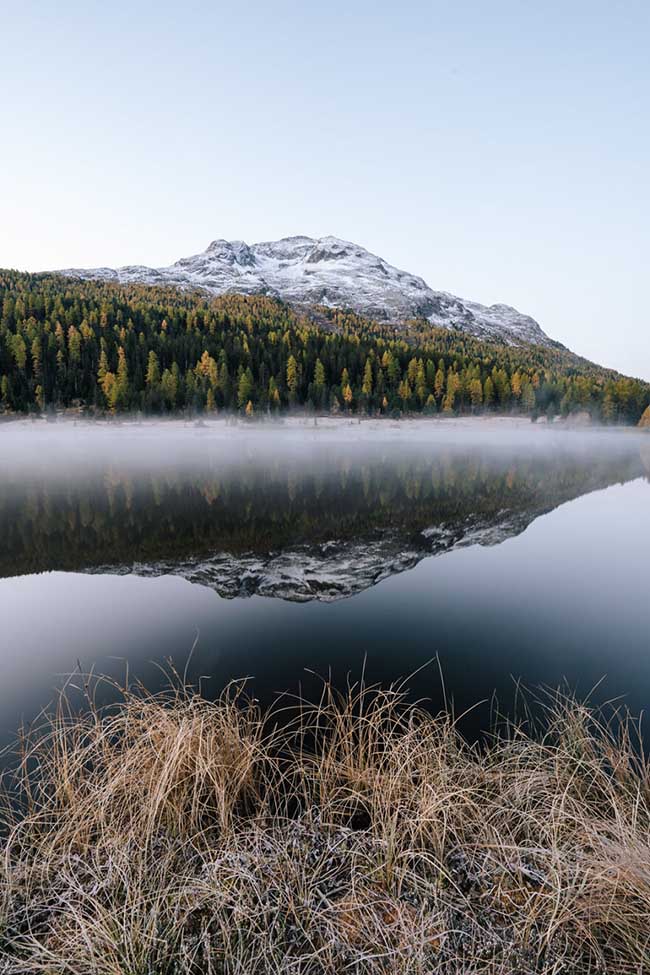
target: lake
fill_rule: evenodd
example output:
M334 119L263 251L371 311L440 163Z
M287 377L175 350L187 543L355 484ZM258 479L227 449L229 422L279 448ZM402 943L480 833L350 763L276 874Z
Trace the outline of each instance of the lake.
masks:
M459 713L484 700L462 720L465 733L475 737L487 726L494 693L503 709L511 710L519 680L530 686L563 684L599 702L619 697L637 714L650 702L650 437L624 430L605 433L495 422L290 422L258 428L218 422L198 426L169 423L70 425L20 422L0 427L0 737L8 742L22 720L31 721L70 673L94 671L141 680L153 690L163 685L160 664L167 658L213 696L231 679L251 677L251 692L266 702L285 690L317 693L318 677L388 682L408 678L409 693L435 709L451 699Z

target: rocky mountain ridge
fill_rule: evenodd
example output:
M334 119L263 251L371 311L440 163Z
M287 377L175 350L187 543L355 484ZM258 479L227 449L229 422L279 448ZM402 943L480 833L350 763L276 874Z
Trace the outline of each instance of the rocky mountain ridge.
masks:
M424 559L473 545L492 546L520 533L544 510L533 513L503 510L494 518L469 516L458 524L434 525L410 536L394 529L377 532L372 536L355 539L334 539L319 543L306 543L280 551L239 553L219 552L211 557L189 558L177 561L135 562L129 565L104 565L87 569L87 573L134 574L145 577L180 576L189 582L212 588L221 598L231 599L259 595L294 602L332 602L355 595L390 577L414 568Z
M297 306L322 306L347 309L381 322L400 324L422 318L435 326L456 329L483 339L492 339L511 345L531 344L547 346L556 345L533 318L506 304L485 305L457 297L445 291L435 291L420 277L401 270L356 244L330 236L315 239L304 235L249 245L243 241L214 240L204 252L181 259L170 266L156 269L138 265L118 268L66 269L58 273L81 278L201 289L212 295L235 294L271 296Z

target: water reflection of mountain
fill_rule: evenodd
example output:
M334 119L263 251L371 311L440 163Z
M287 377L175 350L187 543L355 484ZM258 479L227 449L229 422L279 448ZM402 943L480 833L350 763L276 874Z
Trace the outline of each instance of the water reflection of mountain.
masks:
M275 456L220 466L213 460L181 469L171 464L146 472L112 464L87 472L83 479L71 474L52 481L44 472L13 480L6 473L0 480L0 575L9 576L48 570L134 572L147 575L178 574L229 597L255 593L297 600L338 598L365 589L387 576L412 567L424 557L471 544L495 544L524 530L537 516L587 492L632 479L645 472L637 448L599 454L592 449L521 452L502 450L483 453L446 449L428 456L421 449L401 451L397 460L378 449L362 454L338 450L308 465L295 456Z

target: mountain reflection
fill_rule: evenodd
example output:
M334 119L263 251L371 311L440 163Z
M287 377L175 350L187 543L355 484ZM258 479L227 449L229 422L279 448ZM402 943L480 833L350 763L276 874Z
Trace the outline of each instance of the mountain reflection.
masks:
M375 447L325 445L317 456L267 451L227 459L212 455L182 463L163 461L151 468L115 460L51 477L46 469L0 474L0 575L8 576L52 570L175 573L211 586L225 597L258 593L293 599L333 599L365 588L391 573L402 571L426 556L469 544L494 544L523 530L534 518L582 494L646 474L647 459L635 444L622 441L618 449L597 450L595 442L548 450L526 450L503 447L487 450L409 446L397 452Z

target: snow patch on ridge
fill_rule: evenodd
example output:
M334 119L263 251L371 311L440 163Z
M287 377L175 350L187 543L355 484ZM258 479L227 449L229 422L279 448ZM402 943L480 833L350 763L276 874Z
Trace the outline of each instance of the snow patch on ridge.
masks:
M357 244L331 236L315 239L303 235L249 245L241 240L214 239L203 253L180 259L169 267L155 269L137 265L118 268L67 269L58 273L81 278L201 289L212 295L232 294L265 295L296 305L319 305L347 309L385 323L402 324L415 319L424 319L436 326L455 329L486 339L494 339L509 344L555 345L534 319L505 304L484 305L463 299L443 291L433 291L422 278L397 268Z
M423 559L473 545L493 546L523 531L532 519L528 513L503 510L495 520L470 517L457 524L438 525L422 530L418 535L405 537L398 530L378 532L373 537L348 540L333 539L317 544L303 544L276 552L235 554L217 551L214 556L116 566L102 566L86 569L88 573L134 574L146 577L179 576L192 583L206 586L228 599L259 595L294 602L332 602L355 595L394 575L413 569Z

